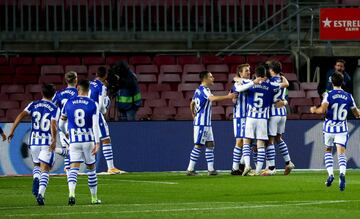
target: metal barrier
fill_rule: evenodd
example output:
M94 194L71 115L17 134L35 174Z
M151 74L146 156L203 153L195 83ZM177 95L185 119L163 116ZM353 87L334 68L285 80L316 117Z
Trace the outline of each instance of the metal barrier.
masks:
M0 0L0 32L39 32L43 31L50 32L184 32L239 33L248 31L270 17L288 3L287 0L280 0L276 1L270 0L147 0L60 0ZM278 16L274 17L266 26L267 28L287 16L286 11L282 11Z

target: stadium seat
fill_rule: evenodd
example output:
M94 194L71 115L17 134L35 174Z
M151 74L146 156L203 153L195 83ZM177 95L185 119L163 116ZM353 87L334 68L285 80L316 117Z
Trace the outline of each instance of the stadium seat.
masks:
M150 91L148 92L140 94L142 95L142 99L147 100L151 99L152 100L161 98L160 97L160 96L159 92L155 91Z
M107 57L106 58L106 64L111 66L112 65L116 63L116 62L123 61L128 62L128 58L125 56L109 56Z
M10 63L13 65L28 65L32 64L32 57L11 57L10 59Z
M226 83L225 86L224 90L229 91L231 90L234 85L233 83Z
M231 120L233 119L233 106L227 106L225 110L225 113L226 119Z
M177 61L177 63L183 66L183 65L192 64L200 64L200 59L196 56L178 56Z
M178 107L177 110L176 117L175 115L175 120L193 120L189 107Z
M288 93L288 97L291 98L305 98L305 92L302 90L289 90Z
M233 107L234 106L234 102L233 104L232 100L228 100L230 99L227 100L218 102L217 105L219 106L223 106L227 107L228 106Z
M138 84L141 94L142 92L142 94L147 92L147 85L145 84L140 83Z
M13 76L7 75L0 75L0 84L11 84L15 81L14 80Z
M33 101L34 100L38 100L42 99L42 96L41 95L37 95L36 97L31 100L25 100L21 101L20 109L25 109L25 107L27 107L29 103Z
M300 106L312 106L313 104L312 100L308 98L292 98L290 101L290 105L291 107Z
M224 89L224 87L222 83L214 83L210 88L210 90L215 91L223 91Z
M193 91L185 91L184 94L185 99L190 100L193 98L195 90L191 90ZM216 102L213 102L213 104L216 104Z
M149 120L150 118L151 113L152 115L152 111L150 107L140 107L137 112L136 117L137 120Z
M91 65L89 66L88 67L88 75L91 76L95 76L98 68L100 67L104 67L108 70L107 71L109 70L109 66L101 65Z
M294 81L298 81L297 75L294 73L284 73L284 76L289 82Z
M188 64L184 65L183 69L183 73L186 74L191 74L191 73L195 74L199 74L200 72L205 70L205 69L204 65L200 64Z
M64 74L64 70L62 65L45 65L41 67L41 75L48 75L55 74L59 74L63 75Z
M170 91L171 89L170 85L168 84L149 84L149 88L148 90L149 92L154 91Z
M40 78L36 75L37 76L33 75L19 75L21 76L16 76L15 79L15 84L23 84L36 83L38 82L38 78Z
M129 64L134 65L146 65L151 64L151 58L148 56L131 56L129 60Z
M36 57L35 60L35 64L40 65L55 65L56 63L56 58L51 56L42 56L40 57Z
M145 106L150 107L166 107L167 105L165 100L163 99L150 99L145 102Z
M21 93L13 93L9 95L9 100L21 101L22 100L32 100L32 98L33 98L31 94Z
M25 89L25 93L41 93L42 91L42 85L38 84L30 84L26 85Z
M216 82L224 82L224 83L228 82L228 74L224 74L214 73L213 75L215 83Z
M7 57L3 56L0 56L0 65L7 65L8 64L8 60Z
M183 83L178 85L178 90L181 91L192 91L194 92L199 86L199 84L197 83Z
M22 112L22 109L10 109L12 110L7 110L6 113L6 119L7 121L11 121L11 122L15 121L16 117Z
M0 109L0 118L6 117L5 116L5 110ZM1 122L3 121L1 120L0 120Z
M143 82L144 83L157 83L157 80L155 75L151 74L147 75L137 75L138 81L139 83Z
M306 97L309 98L319 98L319 94L317 90L307 90L306 93Z
M65 65L63 66L70 65L79 65L81 64L81 60L80 57L74 56L67 56L63 57L58 57L57 63L60 65Z
M83 64L86 65L101 65L105 64L105 58L101 56L86 56L81 60L83 60Z
M74 71L78 73L79 74L88 74L88 70L86 65L69 65L65 66L65 72L72 71Z
M190 105L190 101L186 99L182 99L178 98L179 99L173 99L169 101L169 106L178 107L187 107L185 106L189 107Z
M161 65L160 68L160 74L182 74L182 67L179 65Z
M233 83L234 79L234 77L237 75L235 73L232 73L228 74L228 81L226 82L230 83Z
M40 75L40 70L38 66L36 65L26 65L24 66L20 66L16 67L16 71L15 71L17 75L30 75L28 74L35 75Z
M315 97L317 98L312 98L313 102L313 105L316 106L320 106L321 104L321 98L319 97Z
M159 56L155 56L153 60L154 63L159 66L162 65L175 65L176 63L175 57L174 56L164 55L157 55Z
M136 72L138 74L157 74L159 73L158 68L156 65L139 65L137 66L136 67L135 73Z
M59 84L63 84L63 76L57 75L41 75L39 79L39 83L48 83Z
M299 120L301 118L300 114L288 114L287 116L287 120Z
M318 84L317 82L305 82L300 84L300 88L303 90L317 90Z
M247 62L251 65L255 65L255 66L259 64L260 63L267 61L269 58L269 57L261 55L248 55L246 59L247 59Z
M11 75L15 73L15 68L12 66L0 66L0 75Z
M161 94L161 99L179 100L180 100L184 99L183 94L181 92L175 91L163 91Z
M201 57L202 61L202 62L204 65L217 64L222 64L223 62L222 58L218 56L205 55Z
M0 93L0 101L4 101L9 100L8 97L9 96L5 93Z
M168 82L168 83L172 82L175 83L179 83L181 82L180 75L172 74L160 74L159 77L158 83Z
M300 114L310 113L310 107L312 106L298 106L297 108L297 112Z
M225 64L232 65L237 65L245 63L245 57L243 56L224 56L223 61Z
M155 109L154 107L153 113L151 117L152 120L166 120L173 119L173 118L176 113L176 109L173 107L156 107Z
M22 85L2 85L1 88L1 93L24 93L24 86Z
M2 101L0 105L0 109L11 109L10 112L13 109L19 109L19 102L17 101L13 101L7 100L9 101Z
M210 71L212 73L226 73L226 75L229 71L228 65L222 64L218 64L220 65L208 65L206 68L206 70Z
M184 74L182 77L182 81L183 83L188 82L196 82L200 83L200 79L198 74Z

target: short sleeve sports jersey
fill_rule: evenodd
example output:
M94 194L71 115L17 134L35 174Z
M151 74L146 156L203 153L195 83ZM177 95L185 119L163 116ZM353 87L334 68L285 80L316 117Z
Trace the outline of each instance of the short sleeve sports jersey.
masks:
M251 80L245 79L241 80L241 81L234 84L231 90L231 92L236 93L238 93L238 97L235 104L234 103L233 112L233 118L246 118L247 102L247 95L248 95L246 91L240 92L238 92L241 85L247 84L251 82Z
M211 126L212 102L209 99L210 96L213 96L209 88L202 85L200 85L195 92L193 97L192 99L195 103L195 112L196 114L194 120L194 126Z
M271 105L270 116L270 117L277 116L286 116L287 113L286 108L285 106L281 107L282 108L277 108L274 103L279 100L285 100L286 96L286 88L280 88L276 93L273 100L273 104ZM281 83L282 81L282 79L280 75L277 75L270 78L270 81L276 83Z
M61 90L56 92L56 93L53 98L52 102L60 108L60 111L64 106L67 101L68 100L72 98L77 96L78 94L78 92L76 88L71 87L67 87L67 88Z
M280 88L280 84L269 81L271 80L266 80L260 84L255 85L251 88L248 91L248 99L247 103L248 107L247 112L247 117L258 119L269 119L269 113L270 107L273 102L273 99L276 93Z
M69 100L65 105L62 111L62 116L67 117L68 121L68 127L69 133L70 143L93 142L95 139L93 129L93 117L96 116L98 122L98 117L99 113L97 105L94 101L87 97L78 96Z
M28 104L28 106L24 109L27 113L31 115L32 125L29 143L30 146L49 146L51 141L51 120L58 120L60 113L60 111L56 105L50 101L42 99L40 100L34 101Z
M352 96L352 95L342 90L332 90L324 94L323 103L329 103L327 110L325 120L323 126L323 132L330 133L343 133L348 131L347 123L347 119L348 111L356 107L356 105Z

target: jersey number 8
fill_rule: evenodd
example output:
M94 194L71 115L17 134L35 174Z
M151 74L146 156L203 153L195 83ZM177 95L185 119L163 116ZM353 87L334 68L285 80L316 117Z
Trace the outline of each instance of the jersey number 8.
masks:
M77 109L74 111L75 123L78 127L82 127L85 126L85 113L83 109Z

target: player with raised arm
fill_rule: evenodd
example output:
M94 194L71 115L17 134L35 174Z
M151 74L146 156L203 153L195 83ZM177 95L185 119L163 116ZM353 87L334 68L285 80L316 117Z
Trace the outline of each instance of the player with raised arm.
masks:
M339 182L339 190L344 192L346 184L345 179L347 161L346 160L346 149L349 136L348 133L347 119L348 111L351 110L355 117L359 119L360 113L351 94L344 91L341 87L343 83L344 79L343 75L339 72L335 72L331 77L332 84L334 89L325 93L321 106L319 107L314 106L310 108L310 113L322 114L326 114L323 129L325 149L324 160L328 175L327 181L325 182L326 186L330 187L334 179L333 160L332 150L335 145L337 149L338 161L340 171Z
M246 122L245 127L245 138L243 148L243 158L245 163L245 167L243 172L243 176L247 175L251 171L250 162L250 145L252 140L257 140L257 163L255 173L255 175L259 175L263 165L265 157L265 143L268 139L268 123L270 107L273 101L273 99L276 93L280 88L289 86L287 79L283 78L284 82L280 83L281 84L272 82L268 79L262 83L254 86L248 90L248 100L247 102L248 106ZM256 68L255 74L256 78L265 78L267 70L264 65L261 65Z
M67 85L67 87L59 91L57 91L52 101L59 107L61 111L67 101L72 98L77 96L77 91L76 86L78 81L77 77L77 73L73 71L70 71L65 74L65 82ZM55 151L58 154L64 156L64 164L65 168L64 168L67 175L67 177L70 169L70 165L68 153L69 144L69 140L65 133L63 132L59 132L60 142L62 146L62 148L56 148ZM67 127L66 123L64 127Z
M112 144L107 123L104 116L106 113L109 100L107 96L107 89L104 84L106 80L107 76L106 67L99 67L96 73L96 78L90 82L90 86L89 97L93 100L98 103L99 111L100 111L99 120L100 132L100 136L102 147L103 154L107 163L108 171L109 174L119 174L121 171L114 166Z
M268 143L266 147L266 155L267 167L262 173L262 175L275 175L276 171L275 166L275 144L277 148L278 147L284 159L285 163L285 168L284 175L288 175L295 166L292 162L289 154L287 145L282 138L282 134L285 132L286 116L287 114L285 105L287 104L286 97L286 88L280 88L274 96L273 103L271 104L269 124L269 139ZM281 63L277 61L271 61L267 62L269 70L271 82L280 83L282 82L282 78L281 73L282 69Z
M235 83L231 90L231 91L239 95L235 100L235 103L233 109L233 122L234 136L236 139L236 143L233 152L233 163L231 173L231 175L241 175L242 171L239 167L240 163L243 144L243 139L245 136L245 124L246 118L247 98L247 94L245 91L254 85L260 83L264 79L258 78L253 81L250 80L250 65L248 63L239 65L237 69L237 73Z
M208 175L211 176L218 174L214 167L214 146L215 148L214 140L211 123L212 105L212 101L222 101L228 99L232 99L236 97L236 94L230 93L225 96L215 96L211 93L210 88L214 83L214 78L211 72L207 71L203 71L198 75L201 81L201 85L196 90L190 104L190 108L192 115L194 119L194 147L190 155L190 159L187 171L187 176L193 176L197 174L194 169L201 152L201 148L205 146L206 148L205 154L207 162L208 170Z
M15 129L25 116L31 115L32 125L29 142L32 159L34 164L33 175L33 185L32 192L40 206L45 204L45 191L49 181L49 172L54 163L54 150L56 146L57 123L60 111L56 105L51 102L51 100L55 93L55 86L51 84L45 84L42 88L43 99L31 102L16 118L12 126L8 138L9 143L14 136Z
M101 202L97 197L97 179L95 162L96 164L96 154L100 146L99 129L99 112L97 103L92 100L88 97L89 88L90 86L89 81L85 80L80 80L77 86L78 92L78 96L71 99L64 106L59 124L60 130L64 132L65 128L65 122L68 121L68 127L70 143L69 151L71 167L68 179L69 195L68 205L75 205L75 191L80 164L84 162L88 170L87 174L88 176L88 185L90 189L91 197L91 204L100 204Z

